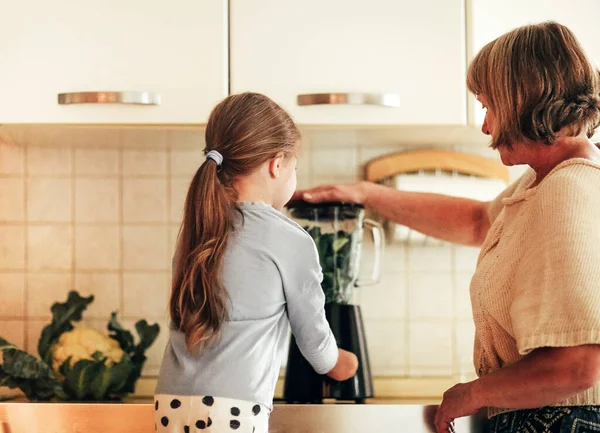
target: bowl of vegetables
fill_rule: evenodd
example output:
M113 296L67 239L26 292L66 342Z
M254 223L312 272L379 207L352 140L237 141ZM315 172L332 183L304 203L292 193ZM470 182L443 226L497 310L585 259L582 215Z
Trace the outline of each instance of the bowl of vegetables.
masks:
M82 320L84 310L94 301L94 296L82 297L75 291L70 291L65 303L55 303L51 306L52 318L51 322L43 328L37 347L38 357L20 349L0 336L0 386L21 390L30 401L104 401L108 402L121 401L134 390L146 360L145 351L155 342L160 330L158 323L150 325L146 320L139 320L135 325L136 337L119 323L116 312L112 313L107 323L107 333L82 326L75 325Z

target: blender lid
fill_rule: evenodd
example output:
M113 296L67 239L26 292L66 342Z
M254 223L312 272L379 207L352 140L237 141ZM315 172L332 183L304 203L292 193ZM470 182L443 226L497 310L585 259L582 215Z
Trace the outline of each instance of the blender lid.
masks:
M300 219L306 219L314 221L325 221L344 220L357 219L364 211L364 206L356 204L337 202L315 203L310 203L303 201L296 201L287 205L288 214L293 218Z
M341 208L345 210L364 209L364 206L359 204L340 202L332 202L312 203L301 200L297 200L287 204L286 207L288 209L321 209L332 208L336 207Z

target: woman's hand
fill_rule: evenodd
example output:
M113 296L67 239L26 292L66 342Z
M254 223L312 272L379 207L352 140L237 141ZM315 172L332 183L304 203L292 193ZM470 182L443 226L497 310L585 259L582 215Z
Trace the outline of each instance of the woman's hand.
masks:
M358 182L358 183L342 185L326 185L307 190L301 190L296 192L292 198L292 201L302 200L313 203L330 202L340 202L360 204L365 204L368 194L366 190L370 184L369 182Z
M477 395L474 384L478 381L457 384L445 392L441 403L435 415L435 424L437 433L443 433L454 432L454 420L461 417L471 415L476 412L485 405L478 401Z

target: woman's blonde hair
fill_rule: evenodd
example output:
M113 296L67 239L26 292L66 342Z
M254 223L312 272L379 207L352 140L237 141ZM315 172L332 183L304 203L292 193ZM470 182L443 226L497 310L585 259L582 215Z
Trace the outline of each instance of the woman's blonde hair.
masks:
M469 66L467 77L467 86L472 93L485 95L487 105L495 117L491 146L495 148L501 145L511 146L515 142L531 140L552 144L558 132L564 129L570 137L585 131L590 138L600 122L600 77L598 69L588 58L573 33L565 26L552 21L516 28L484 46Z
M214 149L224 157L220 167L213 159L207 159L198 169L191 182L187 195L174 266L174 275L170 300L170 316L176 327L184 333L188 350L200 349L217 337L224 321L227 317L227 291L222 283L220 274L228 240L235 227L236 212L241 212L237 205L237 192L233 185L238 177L250 174L270 159L280 154L287 156L295 154L300 138L300 132L290 117L280 106L264 95L255 93L243 93L227 97L214 108L209 118L205 131L206 143L205 154Z

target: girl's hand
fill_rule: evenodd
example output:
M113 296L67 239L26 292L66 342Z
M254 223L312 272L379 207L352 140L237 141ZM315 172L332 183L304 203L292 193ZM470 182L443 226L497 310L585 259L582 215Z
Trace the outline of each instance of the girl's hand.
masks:
M321 186L307 190L297 191L292 198L292 201L302 200L313 203L330 202L340 202L360 204L365 204L367 197L368 182L358 182L358 183L342 185L329 185Z
M435 420L435 424L437 433L454 433L454 420L461 417L471 415L475 413L485 405L479 401L474 385L477 381L466 383L461 383L454 386L444 393L443 400L436 413Z
M358 367L358 360L355 354L345 350L338 348L338 360L336 364L332 370L327 373L328 376L337 381L344 381L351 378L356 374Z

